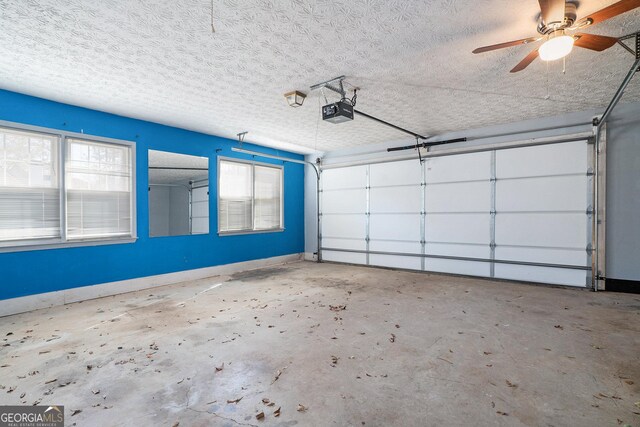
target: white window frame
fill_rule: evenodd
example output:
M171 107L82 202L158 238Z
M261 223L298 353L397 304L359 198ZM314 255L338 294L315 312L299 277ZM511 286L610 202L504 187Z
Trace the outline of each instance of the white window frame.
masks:
M0 242L0 253L74 247L129 243L137 241L137 220L136 209L137 205L136 188L136 146L135 142L53 129L0 120L0 127L17 131L40 133L50 137L54 135L58 140L58 157L59 167L58 174L60 198L60 237L45 239L25 239ZM66 163L67 139L74 139L83 141L125 146L130 149L130 156L131 178L130 183L131 205L131 235L122 237L92 238L67 240L66 232L67 228L66 205L65 168Z
M234 158L231 157L217 156L217 201L216 212L218 219L218 236L268 233L281 232L285 231L285 222L284 207L285 203L284 184L284 167L281 165ZM220 214L219 210L220 202L220 173L221 169L220 165L221 161L233 163L247 164L252 166L252 219L253 229L225 231L221 231ZM255 166L263 166L281 170L280 191L280 213L281 219L279 228L265 229L255 229Z

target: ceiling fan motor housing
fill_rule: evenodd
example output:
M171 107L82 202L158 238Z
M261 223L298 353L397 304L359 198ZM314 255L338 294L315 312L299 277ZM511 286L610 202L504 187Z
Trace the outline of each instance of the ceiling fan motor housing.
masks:
M577 17L577 8L575 3L566 2L565 7L565 13L564 18L562 22L551 22L547 23L542 20L542 17L539 18L539 22L537 27L537 31L542 35L546 35L560 29L570 28L576 21Z

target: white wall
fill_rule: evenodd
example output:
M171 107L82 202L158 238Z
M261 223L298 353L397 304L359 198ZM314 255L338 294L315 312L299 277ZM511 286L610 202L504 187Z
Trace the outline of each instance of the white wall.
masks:
M169 223L169 234L174 236L179 235L186 235L190 234L189 225L189 190L184 187L170 187Z
M169 214L168 207L170 203L170 187L154 186L149 186L149 236L164 236L169 235Z

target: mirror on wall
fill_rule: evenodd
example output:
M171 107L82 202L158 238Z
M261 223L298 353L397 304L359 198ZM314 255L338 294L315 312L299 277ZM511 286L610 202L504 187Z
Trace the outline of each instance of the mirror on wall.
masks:
M188 235L209 233L209 205L208 158L153 150L149 150L148 172L149 178L149 237Z

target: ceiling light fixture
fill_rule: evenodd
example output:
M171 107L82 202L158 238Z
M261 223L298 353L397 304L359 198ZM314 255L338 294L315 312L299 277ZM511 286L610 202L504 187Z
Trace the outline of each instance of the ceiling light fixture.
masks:
M542 60L547 61L552 61L560 59L568 55L572 50L575 40L573 37L565 34L564 30L558 30L550 34L545 42L539 47L539 55Z
M291 92L285 93L284 95L290 107L292 107L296 108L302 106L307 94L297 91L293 91Z

